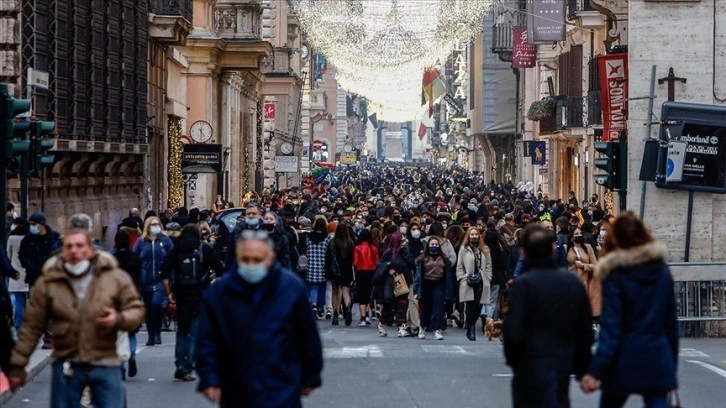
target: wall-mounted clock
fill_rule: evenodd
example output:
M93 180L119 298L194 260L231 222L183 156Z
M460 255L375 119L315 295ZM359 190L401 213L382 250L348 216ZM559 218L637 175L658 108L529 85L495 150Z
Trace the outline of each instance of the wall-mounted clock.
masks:
M294 150L294 146L291 143L287 142L283 142L280 146L280 150L283 155L288 155L292 154Z
M310 51L308 45L304 44L302 46L301 44L300 53L301 59L305 60L309 57L309 53Z
M197 143L205 143L209 142L212 138L213 134L213 130L211 125L207 122L203 120L200 120L193 123L190 129L190 135L193 140Z

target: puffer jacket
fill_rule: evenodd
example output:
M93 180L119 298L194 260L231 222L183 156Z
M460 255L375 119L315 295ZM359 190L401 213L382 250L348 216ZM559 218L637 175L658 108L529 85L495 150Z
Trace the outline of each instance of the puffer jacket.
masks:
M133 248L133 252L140 258L142 263L139 284L142 293L151 292L164 289L161 282L161 274L162 266L166 257L170 254L174 246L172 241L167 235L159 235L155 240L141 239L137 240Z
M70 277L63 267L63 259L59 256L54 256L44 264L42 276L36 282L26 309L24 323L19 333L17 343L11 355L9 375L23 377L31 355L50 322L52 335L53 347L51 358L57 360L76 358L83 363L90 363L104 359L117 358L116 338L118 330L127 331L135 331L141 324L145 314L144 306L129 275L118 267L118 263L113 256L105 252L100 251L91 259L91 271L94 276L87 290L85 300L79 305ZM96 325L95 320L105 315L105 307L115 308L118 314L116 328L102 329Z

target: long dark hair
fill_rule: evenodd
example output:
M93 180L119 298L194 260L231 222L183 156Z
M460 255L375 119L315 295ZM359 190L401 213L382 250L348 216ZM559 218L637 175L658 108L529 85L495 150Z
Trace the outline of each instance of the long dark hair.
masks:
M568 251L576 247L576 246L580 246L581 248L586 249L586 246L584 241L584 239L582 244L579 244L575 243L574 239L574 235L575 231L580 230L583 235L583 240L584 238L584 234L581 228L575 228L569 233L568 238L567 245Z
M354 245L354 241L351 232L351 228L345 223L338 224L331 244L336 248L342 253L346 253L351 251Z
M363 228L360 232L357 239L357 244L367 243L373 246L375 245L373 241L373 236L370 230Z
M402 247L403 235L399 232L394 232L390 237L388 244L388 248L391 252L392 258L396 257L400 251Z

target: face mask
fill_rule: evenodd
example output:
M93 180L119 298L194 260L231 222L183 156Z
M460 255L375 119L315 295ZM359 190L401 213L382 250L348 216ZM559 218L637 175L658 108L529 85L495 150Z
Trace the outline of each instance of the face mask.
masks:
M604 229L599 232L599 236L602 238L605 238L606 234L606 229L605 231Z
M31 225L29 228L30 233L33 235L38 235L40 232L40 227L36 225Z
M448 223L442 223L442 227L445 229L446 229L448 225L446 224Z
M397 222L398 221L402 218L399 216L395 216L394 215L393 220Z
M83 260L75 264L67 262L64 263L64 269L70 274L74 276L80 276L86 273L90 268L90 260Z
M275 224L264 224L264 226L267 231L272 232L275 228Z
M345 211L340 210L336 212L338 213L337 214L340 216L342 216L344 212Z
M150 234L154 236L156 236L160 234L162 230L161 231L161 227L157 226L152 226L150 229Z
M206 221L209 225L210 224L212 223L212 218L207 218Z
M327 208L320 208L319 212L322 214L325 214L323 213L327 212Z
M546 206L539 206L539 211L544 211L545 207Z
M259 223L259 218L248 218L246 221L247 225L251 227L256 227Z
M479 240L479 238L477 237L475 238L470 238L469 242L474 245L478 244Z
M267 270L264 264L252 264L240 263L238 266L238 274L247 282L253 284L259 283L261 281L267 276Z
M407 230L407 227L400 227L399 231L400 231L401 234L406 234Z
M420 238L421 234L421 231L419 230L412 230L411 235L414 239L416 239Z
M583 236L573 237L573 241L578 244L583 244L584 242L584 238Z
M429 246L429 252L434 255L439 253L440 251L440 247L438 246Z

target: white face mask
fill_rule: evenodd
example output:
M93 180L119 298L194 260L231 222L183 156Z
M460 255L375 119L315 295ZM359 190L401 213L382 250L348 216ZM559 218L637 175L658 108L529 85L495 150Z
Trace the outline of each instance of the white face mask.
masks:
M406 234L407 230L407 227L400 227L399 231L400 231L401 234Z
M420 238L421 234L421 231L419 230L412 230L411 235L414 239L416 239Z
M82 275L86 273L90 268L90 260L83 260L74 264L67 262L64 263L64 269L70 274L77 277Z

